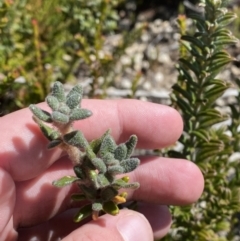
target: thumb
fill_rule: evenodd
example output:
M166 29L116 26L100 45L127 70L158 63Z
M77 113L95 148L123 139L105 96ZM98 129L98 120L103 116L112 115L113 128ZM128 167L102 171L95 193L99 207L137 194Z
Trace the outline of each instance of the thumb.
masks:
M125 209L120 211L120 212L117 216L105 215L101 216L97 221L92 221L86 224L74 231L61 241L71 241L75 240L82 241L103 241L101 240L110 241L137 241L141 240L148 241L153 241L153 234L152 229L149 223L145 217L141 214L137 212L130 210Z

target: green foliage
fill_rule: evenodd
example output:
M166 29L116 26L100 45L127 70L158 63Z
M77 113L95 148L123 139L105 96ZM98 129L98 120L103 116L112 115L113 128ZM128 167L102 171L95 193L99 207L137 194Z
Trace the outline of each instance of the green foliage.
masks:
M230 117L227 113L223 113L217 108L216 101L233 83L225 81L218 78L219 72L234 59L223 49L228 45L236 43L238 41L226 27L236 18L236 15L225 8L224 1L218 0L207 0L202 2L204 13L190 13L188 17L194 20L195 26L195 30L193 34L185 32L181 38L181 49L179 63L177 67L179 74L177 82L173 87L172 97L172 105L179 110L182 114L184 122L184 132L179 141L182 145L182 151L169 151L167 155L178 157L183 157L193 161L200 167L204 175L205 181L205 189L203 194L199 201L191 206L183 208L177 207L172 208L174 219L173 228L169 235L163 240L207 241L217 241L232 240L238 234L234 232L234 226L236 223L235 214L240 211L239 198L240 191L239 188L238 161L231 161L230 157L234 152L239 151L239 118L240 114L239 107L239 96L235 104L230 106L232 110L232 122L230 126L223 124L224 121L229 119ZM217 124L221 123L220 128Z
M138 158L130 158L137 142L137 138L134 134L124 143L117 145L111 136L110 131L106 131L103 136L89 143L86 139L81 131L73 129L72 125L73 121L87 118L91 116L91 111L81 108L80 104L82 97L82 88L79 84L71 90L67 96L65 96L63 85L59 82L55 82L53 86L52 94L46 97L46 101L52 110L52 114L43 110L35 105L30 105L30 109L34 115L34 119L38 124L43 133L50 142L48 148L60 147L67 152L74 166L73 168L76 176L66 176L59 179L60 180L53 181L53 185L57 187L63 187L71 184L76 183L81 190L81 194L73 194L72 199L77 201L85 199L92 203L81 208L74 218L74 222L79 222L91 214L95 220L101 211L114 215L118 214L119 210L117 205L126 201L126 193L120 193L122 188L128 188L135 189L139 187L139 183L129 183L129 177L124 177L119 179L115 175L120 174L128 173L136 169L140 162ZM76 118L72 118L74 112ZM79 115L76 114L78 111Z
M19 0L15 1L7 0L3 0L0 4L0 100L2 104L2 115L20 108L25 107L30 104L42 102L50 90L51 84L55 81L65 82L77 80L75 73L80 66L85 66L87 77L91 79L90 97L97 97L96 89L105 89L112 81L114 77L114 66L127 47L139 36L142 28L132 30L122 36L121 41L109 50L105 48L106 36L114 32L118 26L119 16L116 8L123 0L92 0L88 1L82 0L51 0L47 1L41 0ZM99 82L102 77L103 81Z

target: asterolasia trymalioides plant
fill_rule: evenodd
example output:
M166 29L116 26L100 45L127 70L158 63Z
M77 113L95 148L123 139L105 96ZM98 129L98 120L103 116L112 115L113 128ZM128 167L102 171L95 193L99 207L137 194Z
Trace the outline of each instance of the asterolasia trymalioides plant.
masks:
M55 187L63 187L67 185L75 183L79 188L80 192L72 195L72 200L79 201L88 199L89 203L81 208L74 218L74 222L79 222L85 218L92 214L92 218L96 220L102 211L114 215L119 214L119 209L118 204L126 202L127 193L121 189L131 188L135 189L139 187L139 183L135 182L129 184L129 176L124 176L118 179L117 175L131 172L138 166L140 162L138 158L130 158L133 152L137 142L137 137L133 135L124 143L117 145L108 130L98 139L88 142L82 132L73 128L73 122L87 118L93 115L91 111L80 107L83 91L81 85L76 86L65 96L63 85L59 82L55 82L53 86L52 93L46 97L46 102L52 110L52 114L42 109L35 105L29 107L33 114L33 118L40 128L42 132L50 142L47 149L58 147L66 151L73 164L73 169L76 176L65 176L58 180L52 182Z

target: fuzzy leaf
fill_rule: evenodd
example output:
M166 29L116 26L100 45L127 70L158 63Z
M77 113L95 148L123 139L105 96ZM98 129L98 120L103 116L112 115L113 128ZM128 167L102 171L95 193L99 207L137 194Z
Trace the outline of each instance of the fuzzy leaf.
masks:
M39 119L45 122L51 123L52 121L51 114L46 111L45 111L41 109L35 105L33 105L33 104L29 106L30 109L34 115L35 116Z
M103 208L104 212L112 215L117 215L119 213L119 209L117 205L113 202L111 201L107 201L109 202L105 202L103 205Z
M106 135L108 136L105 136L103 140L100 148L99 153L101 157L105 155L106 153L111 152L109 153L114 153L115 147L116 149L116 144L112 137L110 135Z
M67 185L69 185L79 180L80 179L74 176L65 176L57 180L53 181L53 183L52 184L57 187L63 187Z
M97 170L101 173L105 173L107 170L107 168L105 164L101 158L93 158L91 161L91 162Z
M126 143L125 141L125 144L127 148L127 153L126 158L128 158L132 155L137 144L138 139L136 135L132 135Z
M124 188L126 184L129 184L127 183L123 180L122 179L118 179L114 181L112 185L114 188L118 190L119 189Z
M141 185L137 182L131 182L133 183L129 183L125 184L124 188L133 189L138 189L140 186Z
M48 149L51 149L56 147L62 143L62 140L55 139L57 140L52 140L47 146Z
M73 167L73 169L77 177L81 179L85 179L86 177L86 176L83 170L80 166L77 165Z
M114 158L120 161L124 160L126 158L128 150L126 144L122 143L124 144L121 144L115 149L114 154Z
M92 205L90 204L83 206L74 217L73 221L77 223L88 217L92 214Z
M92 113L90 110L86 109L76 109L72 110L72 111L70 115L70 120L72 121L84 119L89 117L93 114Z
M140 184L138 182L128 183L127 183L121 179L117 179L117 181L116 179L112 185L113 187L117 189L126 188L135 189L139 188Z
M109 201L115 196L118 194L118 191L112 187L106 187L106 188L102 190L101 195L101 197L104 202Z
M102 188L110 185L110 181L112 181L111 178L107 178L104 174L99 173L97 177L98 182L100 187Z
M120 161L120 165L124 168L124 173L127 173L132 171L137 168L137 167L140 163L140 160L137 158L129 158L131 159L127 159L121 162Z
M62 83L61 83L57 81L56 81L53 86L52 93L53 96L56 97L59 102L65 102L66 98L65 97L64 89Z
M67 106L71 109L73 109L79 106L79 103L81 99L81 95L77 94L73 94L69 96L68 95L66 102Z
M70 111L70 109L65 103L61 103L60 107L58 108L58 112L61 112L62 114L69 115Z
M50 127L46 125L41 121L37 119L36 120L36 121L45 137L49 140L51 141L59 138L60 137L60 133L52 128L53 127Z
M83 90L82 85L78 84L79 85L74 86L70 91L67 96L67 98L68 98L74 94L78 94L78 95L82 96L83 92Z
M105 154L102 158L102 159L107 166L119 165L119 161L116 159L115 159L113 154L112 153L109 153Z
M59 102L57 98L51 95L46 97L46 101L49 107L53 110L57 110L59 106Z
M107 130L101 137L90 142L90 146L95 154L97 154L99 152L101 145L102 141L105 137L106 136L110 134L110 130Z
M108 167L108 173L112 175L115 175L124 173L124 168L122 166L114 165L116 166L112 166Z
M52 116L53 121L60 124L67 124L69 121L69 117L66 115L62 113L57 111L53 111Z
M87 148L89 144L88 143L83 134L83 133L77 130L78 131L73 131L63 136L63 140L70 145L83 148Z

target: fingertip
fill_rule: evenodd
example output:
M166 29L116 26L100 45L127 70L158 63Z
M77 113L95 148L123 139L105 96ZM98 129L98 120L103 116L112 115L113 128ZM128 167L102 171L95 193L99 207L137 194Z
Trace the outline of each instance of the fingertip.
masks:
M153 157L145 157L141 158L141 164L134 172L130 174L132 181L140 181L140 188L133 192L129 192L129 197L134 199L139 200L166 205L188 205L197 201L201 195L203 191L204 185L204 180L203 175L201 171L197 165L190 161L182 159L177 159L157 157L151 156Z
M92 221L84 225L73 232L63 239L63 241L72 241L76 240L81 241L93 241L91 240L100 241L104 240L107 241L140 241L138 240L153 241L153 235L151 227L146 218L141 214L137 212L130 210L122 210L117 216L105 215L101 216L97 221Z
M140 212L146 217L150 224L152 228L153 234L155 239L159 239L164 237L168 233L172 223L172 219L171 214L168 207L164 205L152 204L140 202L138 202L137 209Z
M204 178L203 174L200 169L196 164L191 161L186 161L187 165L186 164L186 169L188 168L189 173L191 173L190 179L189 181L190 183L194 183L195 188L193 188L191 197L193 198L189 201L192 203L196 202L201 196L203 192L204 188Z

